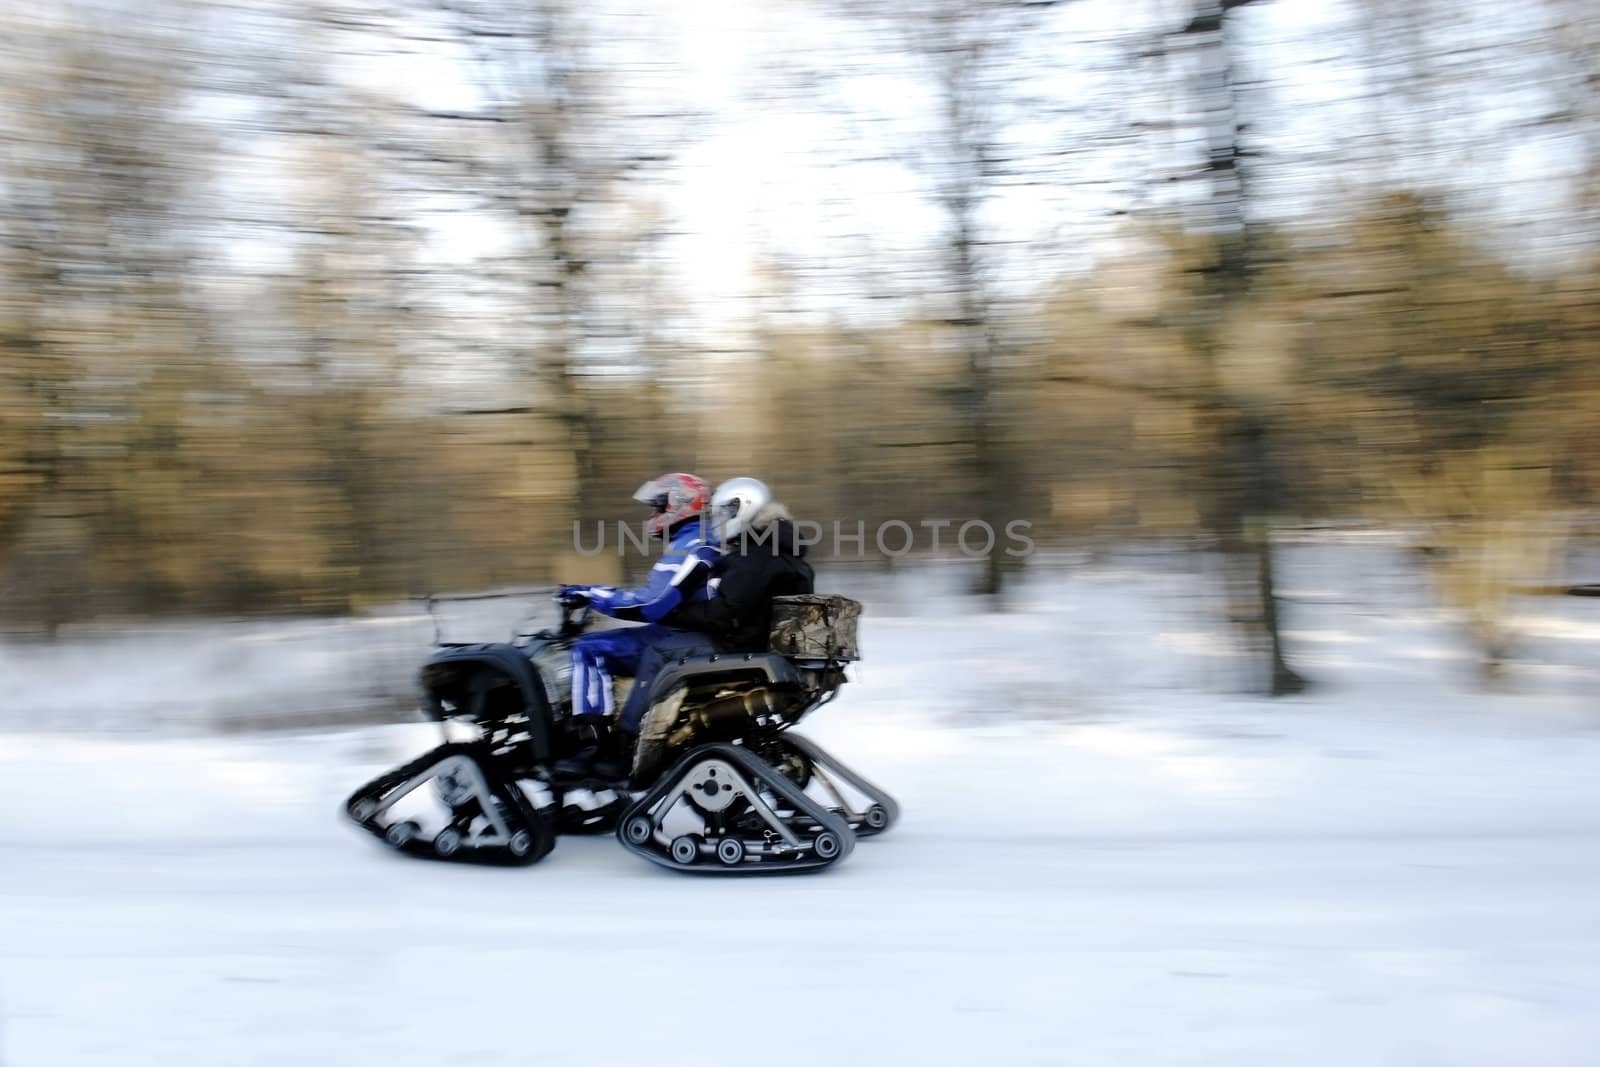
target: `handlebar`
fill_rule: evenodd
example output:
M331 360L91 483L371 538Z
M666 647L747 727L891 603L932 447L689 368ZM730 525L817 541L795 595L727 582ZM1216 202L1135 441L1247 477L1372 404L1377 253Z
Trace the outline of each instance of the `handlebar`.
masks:
M503 589L490 592L451 594L428 593L410 599L423 602L433 630L433 645L441 645L443 638L443 624L437 609L441 604L481 601L522 597L532 598L551 595L551 589L547 587L539 587ZM586 600L558 601L560 620L554 633L529 634L522 630L523 623L517 623L512 632L512 641L528 636L570 637L584 631L592 608Z
M583 630L587 623L592 608L587 600L561 602L561 622L558 633L563 637L575 635Z

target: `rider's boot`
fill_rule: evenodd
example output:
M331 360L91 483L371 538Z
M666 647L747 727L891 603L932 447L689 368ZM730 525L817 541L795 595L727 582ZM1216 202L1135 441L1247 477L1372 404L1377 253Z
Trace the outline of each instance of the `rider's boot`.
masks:
M557 761L554 765L555 775L565 779L585 779L597 776L596 762L609 754L613 747L612 740L613 731L610 720L600 715L581 715L571 721L570 728L575 747L571 754Z
M628 778L632 768L634 748L637 740L637 735L616 727L611 732L607 743L592 764L593 775L609 782L621 782Z

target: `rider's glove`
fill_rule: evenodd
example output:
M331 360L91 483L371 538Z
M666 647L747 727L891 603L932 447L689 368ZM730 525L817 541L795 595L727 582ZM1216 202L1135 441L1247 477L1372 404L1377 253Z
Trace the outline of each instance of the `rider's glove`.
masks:
M591 587L579 585L562 585L556 591L554 599L562 605L575 605L588 601Z

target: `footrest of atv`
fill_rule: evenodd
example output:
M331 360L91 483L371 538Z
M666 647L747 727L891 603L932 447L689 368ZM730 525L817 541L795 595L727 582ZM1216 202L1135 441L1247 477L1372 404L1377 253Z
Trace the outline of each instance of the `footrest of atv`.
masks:
M348 818L395 850L411 856L448 861L526 866L536 862L552 851L556 839L553 813L538 811L525 792L501 773L487 745L480 743L447 743L355 790L343 807Z
M592 787L568 788L561 792L556 819L557 832L564 835L596 835L614 832L622 813L632 804L633 796L618 786L606 784L597 784Z
M813 872L827 868L850 854L855 836L847 820L807 796L801 788L740 745L707 744L688 751L646 794L625 811L616 832L625 849L661 866L690 873L739 875Z

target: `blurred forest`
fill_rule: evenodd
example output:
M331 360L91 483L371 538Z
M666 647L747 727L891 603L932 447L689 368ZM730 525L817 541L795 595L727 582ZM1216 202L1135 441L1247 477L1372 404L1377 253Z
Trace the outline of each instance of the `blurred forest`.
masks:
M52 633L73 620L130 614L339 612L425 590L621 577L622 559L574 552L573 520L636 519L633 488L663 470L762 476L804 517L845 522L1029 519L1041 547L1171 538L1216 548L1239 579L1231 616L1272 636L1275 690L1299 685L1275 644L1271 529L1290 523L1364 521L1422 527L1439 588L1497 662L1504 600L1518 584L1547 580L1556 540L1600 495L1600 19L1593 1L1005 0L789 0L738 6L561 0L176 0L24 3L0 6L0 610L11 633ZM1016 562L996 552L979 587L999 593Z

